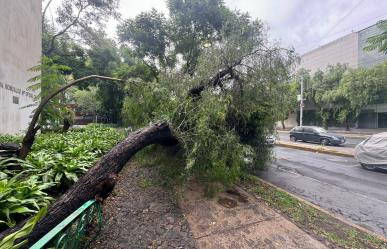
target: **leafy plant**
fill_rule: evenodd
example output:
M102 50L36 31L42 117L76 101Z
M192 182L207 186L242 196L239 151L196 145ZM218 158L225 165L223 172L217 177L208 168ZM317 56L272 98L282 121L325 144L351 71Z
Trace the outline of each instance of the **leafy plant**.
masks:
M1 241L0 242L0 249L17 249L23 247L29 241L25 240L24 240L16 244L15 243L17 239L22 238L29 234L33 229L40 219L45 215L47 211L47 207L42 207L39 211L34 217L27 221L25 225L19 230L7 236Z
M21 174L9 178L0 180L0 225L4 225L11 227L15 225L18 217L24 217L38 212L40 208L45 206L54 199L50 197L44 191L54 185L54 183L41 183L35 175L26 179L22 178Z
M90 125L85 128L77 130L73 130L64 134L51 132L42 134L38 136L31 152L26 160L22 160L14 158L0 158L0 229L13 226L22 218L38 212L40 208L46 205L54 199L47 194L53 189L62 191L78 180L99 158L109 150L118 142L124 138L124 133L112 128L101 125Z
M13 143L17 144L21 143L22 139L22 137L21 136L11 135L4 134L0 134L0 143Z

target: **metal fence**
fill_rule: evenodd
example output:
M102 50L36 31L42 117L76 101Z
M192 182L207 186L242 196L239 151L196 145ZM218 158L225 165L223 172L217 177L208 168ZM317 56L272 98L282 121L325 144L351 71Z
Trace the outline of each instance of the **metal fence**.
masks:
M100 204L94 200L89 200L66 218L32 246L31 249L55 248L58 249L69 249L88 248L90 244L96 237L101 229L102 221L102 212Z

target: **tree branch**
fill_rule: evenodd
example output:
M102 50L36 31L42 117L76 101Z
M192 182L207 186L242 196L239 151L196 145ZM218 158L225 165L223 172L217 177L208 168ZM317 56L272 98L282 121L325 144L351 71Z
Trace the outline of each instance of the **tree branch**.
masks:
M88 3L87 5L83 6L81 6L75 19L68 25L56 34L52 36L52 37L50 41L50 47L47 52L48 56L53 51L54 47L54 43L56 38L64 34L70 28L77 23L79 19L81 14L89 5Z
M70 87L75 85L83 81L94 78L108 80L119 81L123 82L126 80L96 75L90 75L70 82L44 98L40 103L35 111L26 133L23 139L21 147L18 154L18 157L24 160L30 151L35 138L35 136L40 127L36 125L38 121L40 115L43 109L48 102L57 95Z
M44 27L44 25L45 15L49 6L53 0L49 0L42 13L42 27Z

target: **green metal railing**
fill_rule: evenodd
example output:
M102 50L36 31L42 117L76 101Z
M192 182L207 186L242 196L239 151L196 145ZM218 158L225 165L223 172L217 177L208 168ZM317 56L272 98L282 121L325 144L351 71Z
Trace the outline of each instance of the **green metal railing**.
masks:
M32 246L30 249L42 249L46 248L65 249L70 249L87 248L96 237L101 229L102 221L102 212L100 204L94 200L89 200L66 218Z

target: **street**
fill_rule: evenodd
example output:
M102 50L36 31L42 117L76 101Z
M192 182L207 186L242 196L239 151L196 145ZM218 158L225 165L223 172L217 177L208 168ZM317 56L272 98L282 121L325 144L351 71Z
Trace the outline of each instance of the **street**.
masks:
M331 212L342 216L350 221L382 235L387 236L387 173L366 171L352 158L347 158L298 150L279 147L275 147L274 152L277 159L264 171L261 173L260 177L305 199Z
M344 147L353 148L358 144L364 140L366 138L356 138L344 136L347 142L339 147L337 148ZM284 133L280 132L282 133L278 133L278 135L281 141L285 141L289 142L290 141L289 137L289 133Z

